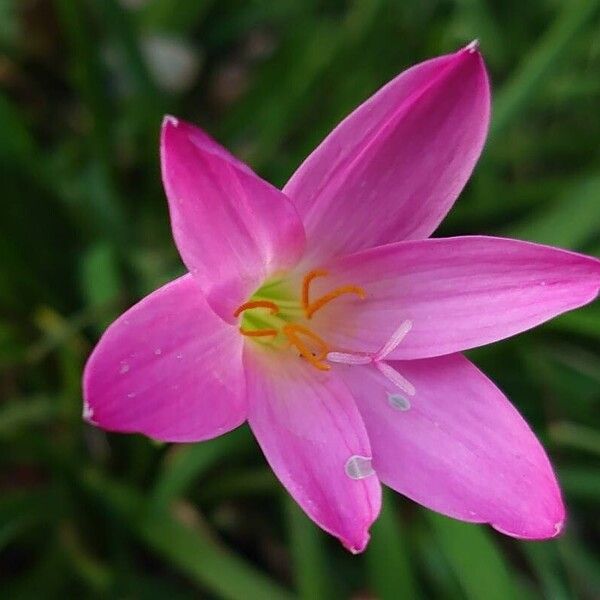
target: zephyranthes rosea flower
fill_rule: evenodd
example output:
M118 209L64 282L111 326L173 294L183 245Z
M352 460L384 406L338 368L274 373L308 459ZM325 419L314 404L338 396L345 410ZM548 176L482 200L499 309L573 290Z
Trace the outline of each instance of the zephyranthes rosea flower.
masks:
M508 535L528 539L553 537L561 530L565 515L559 487L546 455L531 430L496 386L458 352L509 337L596 298L600 285L600 261L570 252L515 240L479 236L428 240L467 182L484 144L490 113L489 85L484 63L475 44L457 53L429 60L402 73L347 117L302 164L281 192L265 182L203 132L170 116L164 120L161 144L162 170L175 241L189 273L165 285L134 306L109 327L90 358L84 376L85 418L110 431L138 432L165 442L196 442L224 434L247 420L276 476L311 518L355 553L364 549L380 507L382 483L432 509L461 520L489 524Z

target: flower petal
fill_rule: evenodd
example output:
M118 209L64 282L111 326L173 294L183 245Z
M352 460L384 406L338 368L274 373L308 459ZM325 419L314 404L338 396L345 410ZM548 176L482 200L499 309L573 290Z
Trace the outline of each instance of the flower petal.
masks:
M352 296L344 296L314 315L314 326L331 344L333 350L376 352L390 337L399 324L407 320L413 325L406 336L390 355L389 359L411 359L443 355L497 341L531 328L555 316L594 300L600 288L600 260L555 248L509 239L475 236L402 242L365 251L324 266L330 275L316 280L311 290L315 297L335 286L351 283L363 287L367 295L365 301Z
M483 61L478 51L472 45L454 54L440 57L417 65L402 73L349 115L304 162L283 189L294 202L302 217L307 234L307 251L311 257L322 259L400 240L426 238L433 232L449 210L470 176L482 149L488 128L490 109L489 84Z
M368 468L371 451L368 438L359 413L348 391L340 381L329 373L321 373L294 355L276 355L270 350L262 350L255 347L247 349L244 356L247 378L249 423L272 469L291 495L313 520L326 531L338 537L351 552L362 552L368 543L370 526L379 513L381 498L380 484L375 473L361 478L352 478L346 472L355 477L360 476L362 466Z
M162 441L185 442L205 440L222 434L240 425L246 419L245 382L242 363L242 338L235 328L223 322L207 305L194 278L188 274L165 285L128 310L108 328L88 360L84 375L84 417L93 424L112 431L141 433Z
M260 178L199 129L168 116L163 123L161 146L163 181L168 198L174 237L185 264L197 279L209 304L223 319L233 322L232 314L270 275L294 265L302 253L305 240L302 224L291 202L278 190Z
M462 355L451 355L440 358L397 362L391 364L414 385L417 394L399 403L399 390L374 367L340 366L338 371L351 389L367 427L373 450L373 464L382 482L423 505L451 517L472 522L486 522L506 534L520 538L541 539L556 536L563 527L565 512L556 478L543 449L526 423L497 387Z

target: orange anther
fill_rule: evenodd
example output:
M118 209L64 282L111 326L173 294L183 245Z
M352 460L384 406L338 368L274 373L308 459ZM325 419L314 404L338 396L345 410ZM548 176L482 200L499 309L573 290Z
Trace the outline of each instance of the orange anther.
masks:
M328 275L327 271L320 269L315 269L306 274L303 280L302 291L302 307L306 310L310 304L309 295L309 288L310 284L315 278Z
M283 332L286 336L291 344L295 346L302 356L311 364L316 368L323 371L328 371L331 367L322 361L326 356L329 349L324 340L307 327L297 324L289 324L283 327ZM299 332L317 344L321 352L317 356L307 347L298 335Z
M266 308L270 309L272 314L275 315L279 313L279 306L274 302L267 300L258 300L254 301L250 301L243 304L237 308L233 315L235 317L239 316L243 312L250 309L257 308Z
M305 313L307 318L310 319L314 313L339 296L346 294L353 294L362 299L366 298L366 294L363 288L353 285L344 285L346 286L341 286L322 296L318 299L305 307Z
M245 336L252 337L260 337L273 336L277 336L277 331L274 329L249 330L239 328L240 333Z

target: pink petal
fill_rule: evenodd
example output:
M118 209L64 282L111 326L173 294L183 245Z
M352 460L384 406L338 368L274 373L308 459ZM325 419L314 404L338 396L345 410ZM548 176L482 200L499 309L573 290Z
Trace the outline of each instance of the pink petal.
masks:
M489 84L483 61L478 51L472 47L416 65L402 73L359 107L339 125L304 162L283 189L295 203L305 225L310 256L322 259L400 240L426 238L436 229L465 185L482 150L488 127L490 108Z
M493 342L529 329L564 312L581 306L595 299L600 288L600 260L555 248L509 239L474 236L402 242L365 251L324 266L330 275L314 280L311 292L315 297L339 285L352 283L363 287L367 295L365 301L349 295L340 297L313 316L314 329L330 342L331 350L376 352L400 324L408 320L413 325L402 341L391 353L389 359L411 359L443 355Z
M415 386L416 394L409 399L373 367L338 366L338 370L352 391L369 433L374 455L373 463L381 482L427 507L452 517L471 522L486 522L507 535L538 540L559 534L565 519L565 512L555 475L543 449L524 420L495 385L462 355L451 355L439 358L391 363Z
M185 264L197 279L206 298L213 309L226 320L233 322L233 312L270 276L295 264L303 251L305 239L302 224L292 204L279 190L262 180L199 129L168 116L163 123L161 146L163 181L168 198L174 237Z
M198 441L215 437L240 425L246 418L245 383L242 362L242 337L235 328L223 322L207 305L194 278L189 274L169 283L151 294L127 311L108 328L88 360L84 375L84 417L92 423L105 429L118 432L141 433L158 440L180 442Z
M371 451L364 425L352 398L343 384L330 373L322 373L291 354L277 356L270 350L262 350L249 347L244 355L247 375L249 423L272 469L295 500L316 523L328 532L338 537L347 548L355 553L363 551L369 540L368 529L379 513L381 500L381 489L377 477L369 471ZM355 475L363 468L363 478L351 478L345 470Z

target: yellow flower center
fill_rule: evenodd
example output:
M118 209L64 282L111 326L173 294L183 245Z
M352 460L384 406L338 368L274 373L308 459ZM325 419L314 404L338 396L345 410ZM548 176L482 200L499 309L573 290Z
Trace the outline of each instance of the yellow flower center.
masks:
M282 338L290 347L294 347L302 357L317 369L325 371L330 370L330 365L324 362L330 349L326 341L306 325L297 321L303 318L309 320L320 310L337 298L343 295L352 294L363 300L367 296L363 288L355 285L346 285L340 286L311 301L310 286L315 278L328 276L327 270L317 269L309 272L303 277L300 303L287 297L280 291L277 283L268 284L259 289L248 302L242 304L233 313L235 317L242 316L243 320L239 330L242 335L259 340L273 341ZM264 309L260 314L255 309Z

